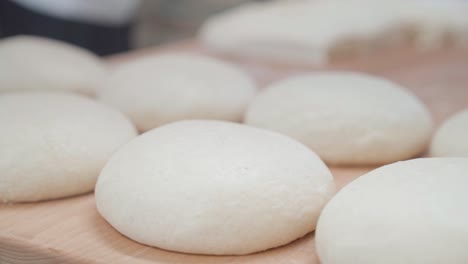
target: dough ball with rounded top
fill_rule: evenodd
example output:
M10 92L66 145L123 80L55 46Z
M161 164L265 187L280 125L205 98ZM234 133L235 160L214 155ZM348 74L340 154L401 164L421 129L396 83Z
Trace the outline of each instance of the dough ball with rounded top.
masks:
M433 137L431 148L430 152L432 156L447 157L468 157L468 109L453 116L444 122Z
M82 48L58 41L39 37L25 36L17 36L4 39L0 41L0 92L48 91L61 92L75 92L91 96L95 95L98 84L107 75L107 70L102 62L92 53Z
M334 183L331 173L315 153L295 140L276 133L235 123L216 121L182 121L166 125L145 133L128 143L113 155L101 173L95 191L97 207L102 216L121 233L130 238L144 244L174 251L199 254L232 255L246 254L284 245L313 231L321 209L334 193Z
M468 244L468 193L465 188L468 184L468 158L430 158L399 162L379 168L357 179L342 189L325 207L319 219L316 232L316 248L322 264L347 264L351 263L368 264L391 264L400 263L423 264L437 264L442 263L461 264L468 263L468 252L465 248Z
M362 74L347 72L330 72L296 76L273 84L255 98L249 107L246 116L246 124L277 131L297 139L311 148L326 162L331 164L348 165L383 164L414 157L424 151L430 139L432 126L430 114L424 105L413 95L398 85L386 80Z
M125 64L117 68L100 90L99 98L105 102L116 107L129 116L140 131L146 131L164 124L185 119L210 119L234 121L241 121L246 107L255 93L255 87L252 79L236 67L215 59L198 55L172 53L168 54L148 56Z
M64 197L92 191L99 173L107 160L117 148L136 136L136 130L129 120L121 113L107 106L77 95L52 93L18 93L16 94L4 94L0 96L0 176L0 201L9 202L29 202Z

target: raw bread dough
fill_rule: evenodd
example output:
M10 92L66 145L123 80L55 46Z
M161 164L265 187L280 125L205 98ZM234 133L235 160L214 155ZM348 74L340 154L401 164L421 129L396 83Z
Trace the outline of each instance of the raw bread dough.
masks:
M330 72L297 76L275 83L254 99L248 109L245 120L247 124L277 131L297 139L311 148L327 163L343 165L383 164L413 157L422 152L430 140L432 124L430 115L422 103L414 96L397 85L388 81L367 75L348 72Z
M397 0L333 0L323 1L301 0L277 0L258 3L249 3L217 15L207 20L201 28L199 38L205 47L218 52L288 62L314 64L323 64L333 57L359 53L366 53L378 51L391 46L396 46L408 43L414 38L417 47L428 48L440 47L446 40L448 34L453 42L468 43L468 4L461 1L433 1L421 0L417 1Z
M107 72L102 62L93 54L81 48L54 40L39 37L25 36L17 36L4 39L0 41L0 92L43 91L76 92L90 96L94 95L99 81L103 79Z
M276 133L239 124L219 121L179 121L145 133L130 142L112 156L99 177L95 192L97 207L102 216L121 233L141 243L165 249L188 253L223 255L238 255L260 251L286 244L314 230L319 213L324 205L334 193L334 184L330 172L318 156L301 144L289 138Z
M442 263L461 264L468 263L468 253L466 249L468 244L468 193L465 188L468 184L468 158L430 158L400 162L379 168L359 178L344 188L327 204L319 219L316 232L316 248L322 264L347 264L351 263L368 264L391 264L400 263L423 264L438 264Z
M468 157L468 109L453 116L443 123L434 136L432 141L431 148L430 152L431 156L446 157Z
M18 93L0 95L0 201L7 202L23 202L44 200L74 195L93 190L98 174L111 154L121 145L136 136L136 129L124 115L115 110L91 100L77 95L54 93Z
M211 58L198 55L169 53L170 54L148 56L123 65L114 72L108 81L103 84L98 96L101 100L118 108L130 117L140 131L146 131L164 124L185 119L213 119L233 121L241 121L245 109L255 93L255 87L253 81L239 69L226 63Z

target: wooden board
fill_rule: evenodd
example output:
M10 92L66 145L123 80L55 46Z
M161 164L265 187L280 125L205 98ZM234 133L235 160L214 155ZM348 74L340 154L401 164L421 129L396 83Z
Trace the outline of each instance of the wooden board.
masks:
M302 263L315 264L319 263L314 248L313 232L286 246L247 256L208 256L181 254L141 245L122 236L101 218L96 210L92 193L70 198L38 203L7 205L0 205L0 264L32 263L36 264L49 263L128 263L132 264L155 263L208 263L253 263L257 264L272 263ZM336 69L341 70L359 70L383 76L407 86L423 100L429 107L437 124L453 113L468 107L468 51L453 49L422 54L417 54L409 50L402 49L389 52L381 56L339 61L323 68L283 65L265 62L231 59L232 62L239 64L251 73L262 86L272 81L292 74L314 70ZM206 52L193 43L183 43L162 48L118 56L111 59L112 63L120 63L150 53L174 51ZM371 168L333 168L332 171L340 188Z

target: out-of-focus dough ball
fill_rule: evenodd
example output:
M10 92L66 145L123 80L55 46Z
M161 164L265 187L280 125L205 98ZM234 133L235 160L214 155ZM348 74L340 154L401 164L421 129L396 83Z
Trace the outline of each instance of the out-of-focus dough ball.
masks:
M118 68L104 84L98 96L101 100L116 107L129 116L140 131L146 131L164 124L185 119L210 119L234 121L241 121L246 108L255 93L255 86L253 80L238 68L218 60L204 56L187 54L175 54L156 55L147 57L127 63Z
M39 37L25 36L17 36L0 40L0 92L48 91L61 92L75 92L91 96L95 94L99 82L104 78L107 73L107 69L97 56L88 51L76 46L54 40Z
M468 109L453 116L443 123L436 133L433 138L430 152L431 156L446 157L468 157Z
M331 72L297 76L273 84L255 98L248 109L246 116L246 123L255 126L277 131L297 139L311 148L326 162L331 164L348 165L383 164L414 157L424 151L430 139L432 126L431 117L424 105L414 96L396 84L389 81L363 74L340 72Z
M9 202L23 202L44 200L69 196L92 191L100 171L111 154L120 146L136 136L136 129L124 115L114 109L78 95L52 93L22 93L18 94L4 94L0 96L0 201Z

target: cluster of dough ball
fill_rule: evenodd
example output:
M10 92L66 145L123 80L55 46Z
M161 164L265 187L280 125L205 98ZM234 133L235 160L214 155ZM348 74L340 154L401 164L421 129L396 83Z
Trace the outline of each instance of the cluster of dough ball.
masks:
M344 55L377 52L389 47L411 44L422 50L436 48L449 44L467 45L468 41L468 4L463 1L389 0L329 0L325 1L303 0L271 1L248 3L208 19L199 32L199 38L205 46L214 51L242 56L262 58L284 62L315 64L325 63L331 58Z
M153 56L110 69L96 56L81 48L54 40L29 36L18 36L0 40L0 123L5 124L0 131L0 200L6 202L32 202L70 196L92 191L101 170L112 154L121 146L137 136L137 130L143 132L166 123L187 119L215 119L241 122L245 108L256 92L252 79L235 67L217 60L197 55L179 54ZM102 102L91 99L96 95Z
M97 58L82 50L59 42L30 37L19 37L0 41L0 71L9 73L0 75L0 123L5 124L0 131L0 200L7 202L39 201L75 195L95 190L97 208L103 217L121 233L141 243L179 252L222 255L248 254L283 245L303 236L317 228L318 253L324 264L359 263L401 263L409 259L416 263L465 263L468 257L460 245L467 245L468 214L463 204L468 198L464 190L468 163L466 158L448 158L413 160L385 166L351 184L336 196L333 177L324 162L335 165L381 165L412 158L422 153L430 142L432 123L428 110L418 99L399 85L376 77L350 72L318 73L293 77L273 84L257 95L253 79L234 66L205 56L182 54L152 55L109 69ZM466 141L468 114L464 112L447 121L436 134L430 150L434 156L468 156ZM96 96L101 102L69 92ZM246 124L236 124L244 119ZM432 243L436 236L440 241Z

